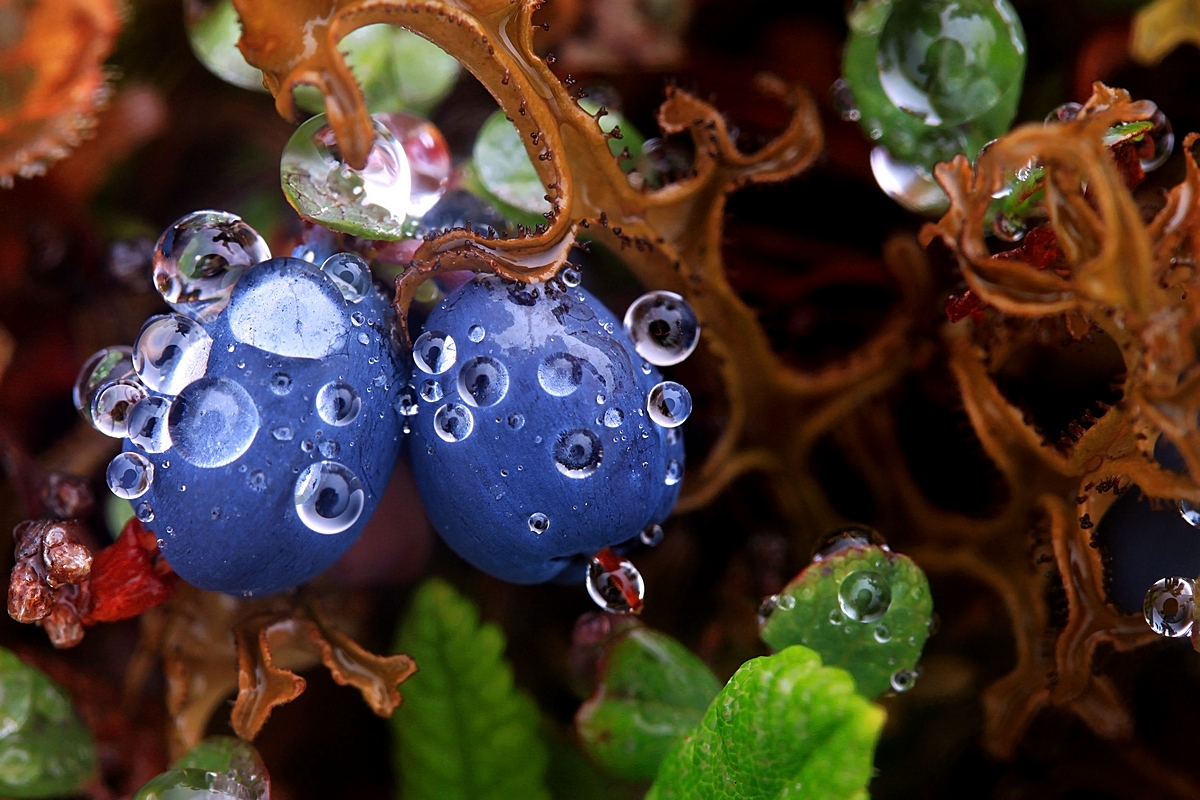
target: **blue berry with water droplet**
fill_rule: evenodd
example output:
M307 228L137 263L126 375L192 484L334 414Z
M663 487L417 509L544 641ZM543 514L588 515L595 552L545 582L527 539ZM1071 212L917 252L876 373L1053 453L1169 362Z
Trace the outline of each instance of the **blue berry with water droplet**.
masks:
M550 580L574 563L582 579L589 558L603 548L636 539L646 527L668 516L678 496L684 456L681 430L657 425L647 410L648 396L663 379L655 368L648 371L618 319L586 290L557 281L527 285L479 275L435 307L414 344L414 381L421 386L417 413L410 417L414 474L429 517L451 549L482 570L513 583L533 583Z

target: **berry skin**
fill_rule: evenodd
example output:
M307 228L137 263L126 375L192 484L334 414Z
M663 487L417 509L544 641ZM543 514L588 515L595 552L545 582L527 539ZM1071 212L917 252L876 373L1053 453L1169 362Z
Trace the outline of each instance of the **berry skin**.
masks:
M411 417L410 447L416 480L429 517L448 545L470 563L495 576L518 584L552 580L578 556L590 557L602 548L634 539L647 526L664 520L677 500L684 456L681 432L654 425L647 412L647 395L662 377L639 357L618 320L588 292L555 281L528 286L479 275L433 310L414 346L413 385L419 411Z
M372 513L392 471L401 443L399 416L391 409L405 376L391 345L391 308L385 295L372 285L358 302L316 265L292 258L275 258L247 269L234 288L227 308L203 325L203 337L194 332L195 322L177 316L147 323L135 349L135 364L147 384L169 385L173 368L186 369L189 382L168 399L170 408L130 415L135 424L123 449L146 460L152 469L149 489L130 500L139 518L155 533L168 564L185 580L201 588L237 595L271 593L297 585L331 566L356 539ZM117 487L139 487L136 460L125 460L126 470L116 476ZM188 347L207 349L206 359Z

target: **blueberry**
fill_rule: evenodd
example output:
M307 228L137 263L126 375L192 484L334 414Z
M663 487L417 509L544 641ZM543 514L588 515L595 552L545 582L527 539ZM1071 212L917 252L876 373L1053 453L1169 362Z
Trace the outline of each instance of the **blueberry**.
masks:
M451 548L480 569L511 582L534 583L552 579L578 556L589 557L604 547L635 539L643 529L666 518L677 499L684 458L681 431L657 426L647 412L647 395L662 377L636 353L619 320L586 291L557 282L524 285L480 275L435 307L414 345L414 387L419 411L412 417L411 451L416 480L431 521Z
M148 322L135 347L134 367L151 392L144 414L135 407L125 452L139 455L110 468L110 481L131 497L136 513L157 536L167 561L183 579L201 588L235 594L267 594L300 584L333 564L355 540L369 518L390 476L401 442L400 416L392 410L406 377L391 345L391 306L376 286L341 286L317 265L293 258L273 258L245 270L221 313L202 323L177 315L163 315ZM148 489L141 486L139 468L149 472Z

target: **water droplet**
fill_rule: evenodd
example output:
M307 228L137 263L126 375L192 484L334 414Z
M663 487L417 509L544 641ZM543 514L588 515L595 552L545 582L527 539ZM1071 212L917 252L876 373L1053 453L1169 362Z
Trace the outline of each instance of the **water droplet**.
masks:
M145 456L136 452L121 452L111 460L106 471L107 484L114 495L127 500L138 498L148 491L154 479L154 466Z
M135 512L136 517L143 523L148 523L154 521L155 515L152 507L150 503L144 501L136 505ZM160 539L159 546L161 550L163 546Z
M472 325L468 330L468 338L471 342L478 343L482 341L485 338L486 332L482 325Z
M279 356L315 359L324 358L344 348L349 334L344 299L330 281L324 279L305 262L289 257L278 257L262 263L244 275L232 295L226 315L231 333L241 342Z
M571 354L562 352L549 355L538 365L537 375L539 383L546 392L554 396L561 397L568 396L578 389L583 381L583 360Z
M861 120L861 113L857 107L848 83L845 79L839 78L832 84L831 91L834 109L844 121L855 122Z
M474 406L485 407L497 404L505 397L509 386L509 374L502 362L487 356L479 356L466 361L459 370L457 382L459 394L465 402Z
M1168 577L1157 581L1147 592L1143 607L1144 616L1148 624L1155 633L1169 637L1186 637L1192 630L1195 610L1194 585L1191 580L1181 577Z
M270 391L277 396L284 396L290 393L292 386L292 379L288 374L281 372L277 372L272 375L269 382Z
M580 272L577 268L570 266L564 266L557 275L565 287L571 288L578 287L581 282L581 276Z
M757 622L760 628L766 624L778 607L778 595L771 595L763 599L758 608L756 616Z
M168 428L168 418L172 403L169 399L157 396L149 396L138 403L130 410L128 420L128 436L131 442L145 452L154 453L162 453L169 449L172 444Z
M683 479L684 471L682 464L676 459L672 458L668 460L666 472L664 478L664 483L669 486L678 484Z
M1060 105L1047 114L1044 121L1046 125L1058 123L1073 121L1082 109L1082 105L1076 102L1068 102Z
M602 405L606 403L607 399L604 394L598 394L596 397L597 404Z
M550 520L546 514L539 512L535 512L529 516L528 521L529 528L533 533L538 534L544 533L550 527Z
M891 587L885 578L877 573L865 570L860 570L851 573L844 578L839 588L838 597L841 610L849 619L860 622L873 622L883 617L887 611L891 601Z
M221 510L219 506L217 507L213 507L210 512L210 518L215 521L220 519L221 515Z
M247 63L236 44L241 34L239 18L230 0L216 0L215 2L189 3L184 4L185 26L192 49L200 62L213 74L227 82L244 89L263 91L263 77L261 71Z
M870 153L870 163L876 182L885 194L904 208L914 213L935 216L945 210L948 205L948 199L941 187L924 168L895 159L885 147L875 147Z
M651 374L652 370L651 365L647 362L643 362L641 366L642 373L647 375Z
M433 379L427 379L422 382L420 390L421 398L427 402L436 402L442 399L443 395L443 391L439 382Z
M448 334L438 331L429 330L421 334L414 344L413 356L416 366L425 373L435 375L444 373L455 364L457 353L457 348L453 338Z
M412 186L408 212L410 217L422 217L434 207L444 194L452 169L451 153L449 146L440 130L431 122L417 115L404 112L374 114L376 119L388 128L400 143L403 151L408 159L412 176Z
M883 624L876 626L873 635L875 640L879 643L888 643L891 639L891 631Z
M660 290L644 294L630 305L624 317L624 327L634 344L636 351L649 363L660 366L669 366L685 360L694 350L700 338L700 324L690 305L678 294Z
M647 546L651 547L655 547L663 541L665 535L662 526L657 524L652 524L643 529L639 535L640 541Z
M343 159L334 134L324 114L318 114L298 127L284 148L280 166L281 182L288 199L302 216L335 230L376 239L397 239L410 208L412 177L408 158L401 144L387 127L377 119L372 120L375 135L362 170L353 169Z
M582 479L594 474L601 464L603 456L603 449L598 436L588 429L576 429L559 434L554 444L553 453L555 465L560 473L574 479Z
M406 385L399 390L397 398L394 405L396 412L403 417L408 417L416 415L419 411L416 390L410 385Z
M838 626L842 625L845 620L845 617L839 609L834 609L829 613L828 618L831 625Z
M175 395L205 374L213 340L198 322L177 314L167 314L150 318L143 326L134 344L132 362L139 377L150 390L165 395Z
M369 293L372 287L372 275L369 266L365 260L353 253L341 252L330 256L321 266L321 271L328 276L348 303L356 304L362 301Z
M850 548L864 548L873 546L888 550L885 539L874 529L864 525L849 525L835 530L827 534L816 543L812 560L818 562Z
M104 385L95 394L91 411L91 421L94 428L104 434L114 438L122 438L128 435L132 409L147 397L146 389L135 378L131 380L121 380Z
M610 408L605 411L603 418L603 424L609 428L618 428L624 421L624 414L620 409L614 408Z
M256 470L249 473L246 480L247 486L252 490L256 492L263 492L267 487L269 482L266 473L261 470Z
M1149 121L1155 126L1145 135L1143 140L1138 146L1138 154L1141 165L1145 172L1150 172L1162 166L1169 158L1173 151L1175 140L1172 126L1169 120L1161 110L1157 108Z
M464 440L471 434L474 424L473 416L468 408L460 404L454 403L449 403L439 407L434 416L434 429L438 436L446 442L456 442Z
M357 391L348 384L339 382L331 382L321 387L317 393L315 403L316 410L321 419L328 424L338 427L349 425L358 417L362 407L362 401Z
M360 327L364 324L366 319L364 314L360 311L356 311L351 314L351 322L354 327Z
M317 446L320 453L324 458L331 459L335 458L340 453L340 447L337 442L330 440L324 440Z
M916 683L919 673L915 670L900 669L893 672L890 678L890 683L894 691L898 693L903 693L909 691Z
M249 393L237 382L223 377L206 377L188 385L180 394L172 406L168 419L168 429L175 448L184 459L197 466L207 468L219 467L233 462L249 449L258 431L260 424L257 408Z
M1183 519L1189 524L1194 527L1200 527L1200 510L1196 509L1188 500L1180 500L1177 504L1178 509Z
M294 490L294 501L297 514L306 526L317 533L334 534L344 531L354 525L361 515L365 500L365 493L357 476L346 465L333 461L320 461L306 467L297 479Z
M300 447L303 453L311 453L315 448L314 442L310 439L306 439L301 441Z
M525 419L524 415L518 412L514 412L508 416L507 421L509 428L515 431L521 429L525 423Z
M674 428L685 422L692 410L692 402L690 394L687 389L680 384L672 381L664 381L652 388L647 398L647 410L652 420L657 424L666 428Z
M628 614L640 609L640 601L644 596L645 588L643 578L635 566L628 559L622 559L610 570L606 568L598 556L591 560L588 568L586 584L589 595L600 608L613 613ZM639 602L637 606L633 606L622 587L628 587L634 594Z
M796 600L794 596L789 594L781 594L778 598L778 609L784 611L789 611L794 609L796 604Z
M365 345L370 345L370 336L365 331L359 333L357 338L360 344Z
M73 387L72 398L76 409L80 415L91 424L92 420L91 410L96 393L103 385L114 381L133 378L135 374L132 362L132 348L124 346L115 346L101 349L89 357L82 366Z
M272 436L278 441L291 441L295 435L291 427L285 426L279 426L272 429L271 432Z
M153 269L153 282L162 297L176 312L196 320L212 320L227 304L234 287L246 268L271 258L271 253L264 239L240 218L228 212L207 210L190 213L175 222L161 235L156 246Z

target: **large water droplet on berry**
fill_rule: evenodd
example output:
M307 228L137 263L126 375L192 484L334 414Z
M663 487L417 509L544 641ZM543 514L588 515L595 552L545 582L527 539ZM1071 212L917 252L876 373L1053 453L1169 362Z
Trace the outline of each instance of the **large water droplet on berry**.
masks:
M449 403L442 406L435 412L434 421L434 429L438 436L446 442L457 442L466 439L472 432L474 425L474 419L469 409L461 404Z
M581 479L592 475L600 467L603 456L603 448L598 436L588 429L576 429L559 434L553 446L553 457L558 471L570 478Z
M168 428L168 418L172 403L166 397L150 396L135 405L129 414L128 437L134 445L149 453L161 453L170 448L172 443Z
M506 395L509 385L509 374L502 362L487 356L479 356L465 362L458 373L458 391L463 400L473 406L486 407L500 402Z
M207 468L219 467L233 462L249 449L260 426L258 411L249 393L237 382L223 377L205 377L191 384L176 398L168 416L168 430L176 451L192 465Z
M313 531L323 534L335 534L347 530L360 518L365 500L365 493L357 476L345 465L332 461L322 461L307 466L297 479L294 490L294 501L297 514L303 523Z
M347 302L357 304L365 298L372 288L372 275L368 263L357 255L352 253L343 252L334 254L323 262L321 269L333 282Z
M135 499L146 493L152 484L154 475L154 466L145 456L135 452L122 452L111 460L106 471L106 479L109 487L113 494L122 499Z
M177 312L197 320L211 320L227 305L231 292L246 268L271 258L271 253L264 239L240 218L228 212L207 210L194 212L179 219L164 231L156 246L153 269L154 285L167 303Z
M298 127L285 147L281 161L281 181L285 194L300 215L332 229L368 238L394 240L402 237L404 220L409 212L411 196L411 175L408 157L392 132L378 120L373 119L375 138L368 153L366 166L361 170L352 169L344 160L325 114L318 114Z
M839 588L838 597L841 610L848 619L864 623L876 621L884 616L891 602L891 588L886 579L877 573L865 570L860 570L851 573L844 578Z
M144 384L152 391L166 395L176 395L185 387L205 374L213 340L198 322L178 314L167 314L150 318L143 326L135 342L132 357L133 366Z
M94 428L109 437L122 438L129 434L129 418L134 406L141 402L147 395L145 387L135 379L116 381L102 386L95 394L91 411L91 420Z
M658 384L650 390L647 400L647 410L652 420L661 427L672 428L679 426L688 418L692 409L692 399L687 389L680 384L672 381L666 381Z
M279 257L263 263L245 275L233 292L227 314L230 330L239 341L277 355L312 359L323 358L344 347L350 330L343 312L345 302L332 283L306 263L289 257Z
M106 383L131 377L135 375L132 362L132 348L125 346L115 346L104 348L91 355L83 364L73 387L72 398L77 412L89 422L93 422L91 411L97 391Z
M536 534L544 533L550 527L550 520L546 514L539 512L535 512L529 516L528 521L529 529Z
M452 169L450 148L439 128L429 121L416 115L404 112L376 114L376 119L386 127L396 138L408 159L412 183L408 211L409 217L422 217L439 201L445 191Z
M630 305L626 312L623 324L634 344L636 350L646 361L659 366L668 366L681 362L693 352L699 340L700 328L698 320L690 305L680 295L666 291L654 291L643 295Z
M570 395L579 388L583 381L583 361L579 358L568 353L555 353L546 357L538 366L537 374L539 383L544 390L553 396L564 397Z
M1155 633L1169 637L1181 637L1189 635L1193 626L1195 608L1194 585L1190 579L1179 577L1168 577L1157 581L1146 594L1143 610L1146 621Z
M317 393L315 403L318 415L328 424L340 427L352 423L360 413L362 406L362 401L357 391L351 386L345 383L337 382L331 382L321 387Z
M457 354L457 346L454 340L450 335L440 331L429 330L421 334L414 344L413 353L414 362L421 371L433 375L442 374L452 367L456 360Z
M621 559L610 554L609 558L596 557L591 560L587 573L586 585L589 595L600 608L613 613L629 614L639 612L645 589L643 578L635 566L628 559Z

